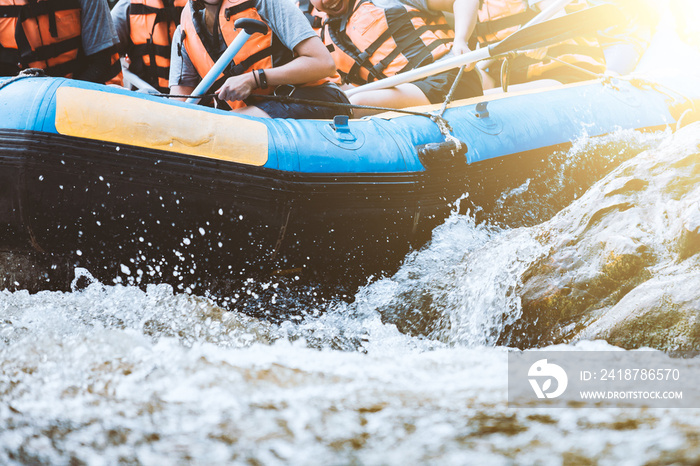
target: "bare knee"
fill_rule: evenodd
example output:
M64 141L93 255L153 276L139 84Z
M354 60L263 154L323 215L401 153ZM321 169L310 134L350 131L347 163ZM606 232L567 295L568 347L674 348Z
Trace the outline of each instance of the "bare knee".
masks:
M233 112L248 116L263 118L270 118L270 115L258 107L254 106L248 106L233 110Z

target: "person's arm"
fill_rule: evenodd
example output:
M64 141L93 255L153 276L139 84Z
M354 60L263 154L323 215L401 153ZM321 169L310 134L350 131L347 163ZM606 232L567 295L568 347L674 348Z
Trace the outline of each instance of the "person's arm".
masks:
M316 81L333 75L336 71L334 60L318 36L313 36L302 41L294 48L295 58L282 66L270 68L264 71L267 78L268 86L272 87L285 84L302 84ZM257 86L253 73L249 72L241 75L228 78L222 87L215 92L221 100L245 100Z
M469 39L473 33L478 19L477 13L479 8L479 0L425 0L429 9L435 11L444 11L453 12L454 16L454 27L455 37L452 51L456 56L471 51L467 44Z
M274 0L256 0L256 7L261 17L271 29L273 33L286 48L294 53L294 59L282 65L276 64L270 69L265 70L269 87L286 84L302 84L316 81L334 75L336 71L335 64L332 57L301 11L293 2ZM220 98L226 100L241 100L247 98L257 86L252 73L248 72L242 75L229 78L217 92Z
M191 95L194 90L201 79L190 59L182 40L182 27L178 26L172 38L171 51L171 58L169 76L170 94L177 95ZM174 99L183 101L187 98L174 98Z

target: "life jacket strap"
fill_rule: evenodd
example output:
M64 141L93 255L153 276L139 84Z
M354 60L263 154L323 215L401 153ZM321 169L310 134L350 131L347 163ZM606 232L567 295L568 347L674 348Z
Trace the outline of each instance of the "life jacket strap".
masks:
M255 2L252 0L248 0L239 4L225 9L224 14L227 21L229 21L231 17L251 8L255 8Z
M25 58L31 62L36 61L45 61L59 56L71 50L80 50L82 46L82 40L80 36L78 36L64 41L51 44L43 45L37 48Z
M527 10L511 15L496 19L483 22L478 22L475 27L474 34L479 37L484 38L496 34L501 31L517 26L521 26L525 24L536 16L538 12L528 8Z

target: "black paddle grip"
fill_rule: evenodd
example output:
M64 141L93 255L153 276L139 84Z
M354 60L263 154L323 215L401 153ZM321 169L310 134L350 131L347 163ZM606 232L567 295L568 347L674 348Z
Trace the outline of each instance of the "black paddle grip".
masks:
M247 18L241 18L235 21L234 26L237 29L243 29L247 34L251 35L255 33L266 34L268 30L268 26L263 22L255 19Z

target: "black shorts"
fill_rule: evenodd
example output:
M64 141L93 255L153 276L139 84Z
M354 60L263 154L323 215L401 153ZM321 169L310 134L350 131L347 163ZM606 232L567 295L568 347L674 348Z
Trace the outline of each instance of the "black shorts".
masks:
M435 104L442 103L449 92L460 69L456 68L454 69L413 82L426 96L431 103ZM463 74L451 100L459 100L483 95L482 83L478 70L474 69Z
M319 119L332 119L337 115L346 115L351 116L351 109L298 102L288 102L277 100L266 100L253 98L246 101L247 105L254 105L266 112L272 118ZM349 100L343 91L336 84L328 83L324 85L304 87L280 86L276 92L277 95L289 95L290 98L349 104Z

